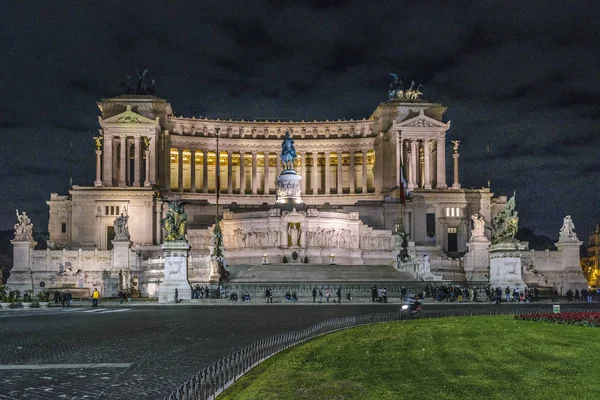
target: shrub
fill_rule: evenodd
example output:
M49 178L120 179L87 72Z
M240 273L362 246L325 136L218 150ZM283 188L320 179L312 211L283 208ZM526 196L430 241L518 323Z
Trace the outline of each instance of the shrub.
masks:
M600 312L563 312L559 313L549 313L527 314L515 315L513 319L517 320L555 323L560 324L566 324L582 326L600 327Z

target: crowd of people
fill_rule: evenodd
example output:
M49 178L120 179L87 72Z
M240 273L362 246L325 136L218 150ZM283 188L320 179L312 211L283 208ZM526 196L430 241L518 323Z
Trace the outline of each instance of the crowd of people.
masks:
M209 290L208 286L204 286L204 287L198 284L196 284L192 289L192 299L200 299L209 298Z
M56 304L60 304L64 307L70 307L72 304L73 297L70 291L71 290L63 290L62 292L56 291L54 293L54 303Z

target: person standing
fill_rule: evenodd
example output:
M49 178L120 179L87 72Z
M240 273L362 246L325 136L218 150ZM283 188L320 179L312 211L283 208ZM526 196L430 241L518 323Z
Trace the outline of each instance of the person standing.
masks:
M339 288L338 289L336 293L338 299L338 303L341 303L342 294L341 291L341 287Z
M330 290L328 289L327 288L325 292L326 302L329 303L330 294Z
M314 304L316 301L317 292L316 288L313 288L312 292L313 302Z
M94 290L92 294L92 307L97 307L100 295L97 289L98 288L94 288Z

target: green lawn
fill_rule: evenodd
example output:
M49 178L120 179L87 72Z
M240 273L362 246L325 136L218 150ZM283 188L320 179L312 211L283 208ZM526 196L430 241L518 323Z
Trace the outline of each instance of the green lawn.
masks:
M270 400L375 399L412 399L419 400L436 399L514 399L521 400L544 399L596 399L600 394L600 385L598 371L600 364L600 329L594 328L513 320L511 316L469 317L414 320L366 326L338 332L321 337L276 355L252 370L221 395L218 399Z

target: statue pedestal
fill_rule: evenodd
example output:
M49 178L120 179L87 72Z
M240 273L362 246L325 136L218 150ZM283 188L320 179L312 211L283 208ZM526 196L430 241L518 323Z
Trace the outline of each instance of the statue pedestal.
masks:
M13 290L20 290L22 295L25 290L33 290L38 285L35 285L31 268L31 258L34 247L37 243L32 240L21 241L13 240L11 242L13 246L13 264L7 284Z
M467 281L489 281L490 255L489 251L490 241L484 236L479 237L474 237L466 244L469 250L464 257L464 270Z
M113 247L112 252L113 268L118 270L130 268L130 247L131 243L128 238L123 239L119 240L116 238L112 242Z
M164 278L158 289L158 299L160 303L175 302L175 288L178 292L178 299L191 299L191 288L188 279L188 254L190 247L185 240L178 240L165 242L162 246L164 257Z
M301 193L300 181L303 177L298 176L293 169L289 169L282 171L276 181L276 204L302 204Z
M490 261L490 285L493 287L501 287L503 291L507 286L511 289L518 288L522 291L526 285L522 278L522 270L521 253L526 250L526 246L519 243L508 242L495 244L489 247Z
M570 288L574 293L575 290L587 287L588 283L580 267L580 247L582 242L578 240L576 235L569 236L561 235L558 242L555 243L558 251L562 256L560 274L563 294Z

